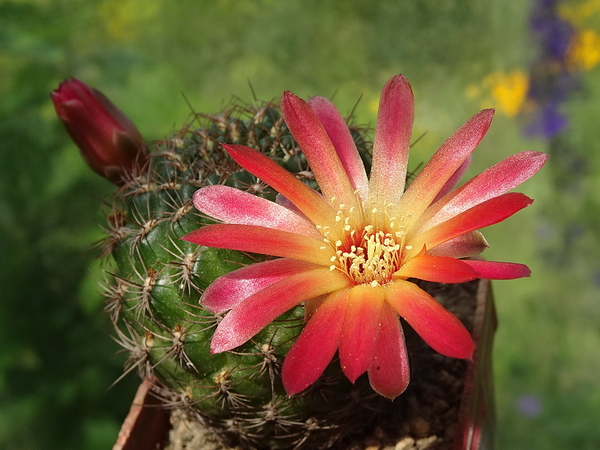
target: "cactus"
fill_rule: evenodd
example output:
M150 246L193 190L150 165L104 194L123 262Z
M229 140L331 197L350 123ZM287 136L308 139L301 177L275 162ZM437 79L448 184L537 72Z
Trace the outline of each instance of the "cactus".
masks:
M383 88L372 150L363 128L349 128L330 101L318 96L307 102L286 91L279 111L277 104L233 105L217 116L194 116L192 122L172 138L156 143L149 153L142 143L132 159L129 142L139 141L139 132L115 106L87 93L86 86L65 84L52 96L58 113L94 169L120 187L110 199L102 254L113 258L106 272L107 305L120 343L131 353L126 373L137 368L142 376L154 379L165 403L184 410L202 424L214 430L221 442L252 449L330 448L344 438L363 431L398 402L389 402L406 390L410 376L406 343L400 315L432 349L450 358L471 359L475 345L466 327L425 290L442 290L442 283L463 283L481 278L512 279L530 275L527 265L471 259L488 246L478 229L497 223L533 202L521 193L506 193L540 170L548 155L525 151L504 160L453 190L468 166L473 151L491 124L493 110L480 111L448 139L404 192L414 110L412 89L404 76L393 76Z
M126 179L109 201L111 208L107 215L107 236L102 245L102 254L112 256L116 266L109 269L106 308L115 324L119 341L130 353L129 370L136 369L143 375L153 374L160 383L162 395L169 406L188 409L199 420L217 432L224 442L255 448L292 448L299 445L328 447L344 436L361 431L391 403L373 392L364 376L353 385L342 374L337 363L333 363L319 382L300 394L290 397L283 389L279 373L283 358L302 329L305 308L299 306L284 314L247 343L233 351L215 355L209 355L209 343L220 316L209 312L199 304L200 295L217 277L265 257L229 250L199 247L180 238L210 221L192 207L192 194L201 186L220 184L236 187L273 200L276 193L236 165L223 150L221 143L243 144L258 148L309 184L314 184L305 160L282 120L277 104L270 102L257 105L233 105L217 116L197 117L203 124L198 130L187 126L170 139L155 143L148 163ZM370 145L360 127L351 130L366 165L370 160Z

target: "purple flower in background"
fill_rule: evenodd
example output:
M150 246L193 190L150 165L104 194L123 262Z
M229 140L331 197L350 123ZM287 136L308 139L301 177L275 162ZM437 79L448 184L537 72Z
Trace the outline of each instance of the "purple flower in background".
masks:
M536 107L532 113L525 131L525 135L551 138L564 130L568 123L566 116L560 110L561 104L576 87L578 82L573 72L569 70L568 59L569 47L575 35L574 27L557 13L559 0L536 0L530 18L530 24L533 36L540 49L540 54L531 67L529 91L527 97Z
M542 404L540 400L537 396L529 394L525 394L518 398L517 403L517 408L520 414L525 417L532 418L536 418L541 414L542 410Z
M560 102L552 101L546 104L533 114L525 131L527 135L532 136L534 135L546 137L552 137L564 130L568 122L566 116L559 111L559 106Z
M573 27L570 23L559 16L557 12L558 0L539 0L535 2L530 18L530 23L533 34L541 45L543 55L552 59L563 61L565 60L574 31Z
M592 279L593 277L593 282L595 286L599 286L600 288L600 268L598 268L593 274Z

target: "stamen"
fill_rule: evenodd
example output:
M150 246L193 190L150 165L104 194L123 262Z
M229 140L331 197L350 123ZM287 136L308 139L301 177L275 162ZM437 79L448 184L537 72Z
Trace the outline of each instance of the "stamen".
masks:
M347 273L355 284L367 284L373 286L379 286L389 282L393 274L400 268L402 257L402 241L397 242L393 234L375 230L375 226L367 225L359 232L354 228L349 234L349 247L344 248L341 241L336 241L336 258L340 269Z
M325 241L334 254L330 259L331 263L330 270L337 269L347 274L353 283L374 286L382 286L391 281L393 274L402 266L402 257L404 252L410 250L405 244L406 234L411 218L409 214L399 217L391 217L394 204L381 204L372 199L365 205L358 197L356 202L352 205L339 204L335 217L335 226L331 229L327 227L319 227Z

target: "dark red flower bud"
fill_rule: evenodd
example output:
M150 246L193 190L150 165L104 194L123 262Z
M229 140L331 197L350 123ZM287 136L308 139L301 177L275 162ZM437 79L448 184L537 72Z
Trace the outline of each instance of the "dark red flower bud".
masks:
M70 136L80 149L83 157L92 169L110 181L118 185L122 184L128 174L132 174L137 167L142 167L148 158L148 152L141 134L136 127L105 95L73 77L61 83L57 90L53 91L51 95L57 114L63 123Z

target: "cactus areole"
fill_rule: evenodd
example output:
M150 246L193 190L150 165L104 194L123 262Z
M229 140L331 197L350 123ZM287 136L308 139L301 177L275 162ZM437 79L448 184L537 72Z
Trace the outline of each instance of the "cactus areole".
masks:
M448 139L405 189L414 107L410 83L400 74L388 80L382 91L372 146L365 130L349 126L331 102L321 96L305 101L286 91L279 107L275 104L234 105L217 116L205 117L200 127L188 126L174 136L151 146L147 164L120 177L119 188L110 199L103 253L112 256L114 264L107 271L107 305L120 343L130 351L128 369L154 376L166 405L184 410L214 431L221 441L247 448L328 448L371 425L407 387L411 373L405 337L407 330L420 336L433 350L452 358L471 359L474 343L465 326L422 287L422 282L461 283L480 278L511 279L530 275L526 265L475 259L488 245L478 230L503 220L533 202L523 194L508 192L538 171L547 158L543 153L523 152L509 157L455 189L475 149L491 124L493 110L480 111Z

